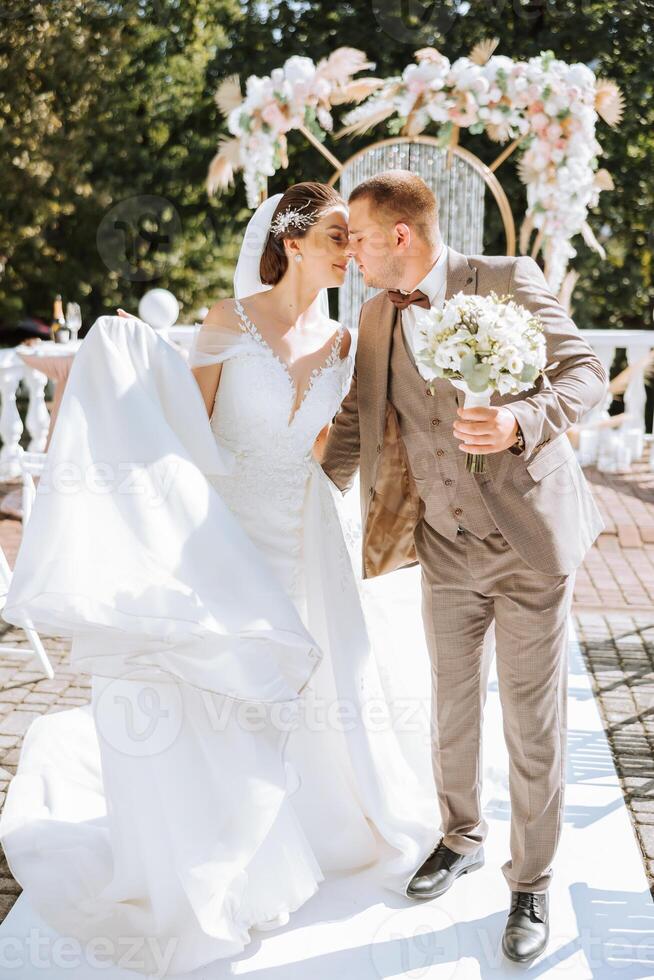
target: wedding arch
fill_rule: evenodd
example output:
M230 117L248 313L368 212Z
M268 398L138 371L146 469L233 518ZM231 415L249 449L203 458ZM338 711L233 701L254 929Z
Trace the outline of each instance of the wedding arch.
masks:
M623 112L623 97L615 82L599 78L585 65L562 62L549 51L524 62L493 54L499 42L495 39L479 43L469 55L453 62L434 48L420 49L401 75L384 79L357 75L375 67L361 51L343 46L316 65L309 57L293 56L268 76L249 76L243 97L238 76L227 78L216 91L215 101L226 117L230 137L222 137L208 171L207 187L209 194L228 188L238 170L243 172L249 206L254 208L267 194L267 179L288 165L286 133L297 129L335 168L330 183L338 183L344 195L364 177L382 170L405 166L422 175L438 195L446 241L466 252L481 252L486 189L501 213L508 254L543 254L546 279L555 292L569 292L575 274L565 275L569 261L576 253L572 240L581 234L585 244L604 255L588 221L588 213L597 204L600 192L614 187L609 171L598 166L602 150L595 133L600 117L610 126L618 126ZM512 209L495 172L514 152L518 158L518 172L527 190L527 208L517 240ZM342 163L326 145L327 136L364 135L383 124L389 135L368 145ZM458 143L461 129L505 145L490 167ZM349 276L340 298L339 314L346 323L366 292L357 278ZM333 108L356 102L342 119L343 128L334 134Z

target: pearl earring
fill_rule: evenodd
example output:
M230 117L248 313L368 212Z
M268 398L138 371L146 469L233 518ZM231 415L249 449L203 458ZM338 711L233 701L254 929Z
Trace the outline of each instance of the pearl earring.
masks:
M294 256L294 258L295 262L299 264L303 261L303 256L299 253Z

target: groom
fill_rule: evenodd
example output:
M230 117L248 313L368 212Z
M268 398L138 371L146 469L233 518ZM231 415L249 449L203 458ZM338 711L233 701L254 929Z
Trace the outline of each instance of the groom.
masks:
M457 877L481 867L488 826L480 809L482 713L486 695L487 658L482 656L486 630L495 619L496 655L504 733L510 760L511 858L502 869L511 891L511 905L503 940L504 954L518 962L530 961L545 948L549 933L548 888L563 819L567 706L567 628L575 570L604 526L565 431L605 397L608 381L603 366L548 288L539 267L531 258L465 256L442 244L435 197L421 177L400 169L375 176L356 186L349 199L350 250L368 285L382 290L361 308L354 381L330 432L322 464L330 479L345 492L360 465L364 577L373 577L418 562L422 570L423 618L432 664L433 765L444 837L410 882L407 893L418 899L436 898L449 889ZM416 365L415 355L422 345L413 311L437 305L458 293L509 295L542 318L547 340L547 371L530 391L508 396L493 395L490 408L462 409L463 395L446 380L438 380L433 397ZM465 467L465 451L485 454L485 472L471 475Z

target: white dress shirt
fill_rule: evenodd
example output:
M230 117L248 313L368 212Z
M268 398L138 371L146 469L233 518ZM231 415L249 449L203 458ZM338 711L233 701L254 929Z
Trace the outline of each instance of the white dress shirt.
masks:
M446 290L447 270L447 246L443 245L438 258L427 274L410 292L419 290L426 294L432 307L439 307L443 304ZM415 353L425 347L424 340L420 335L415 316L415 310L421 308L414 305L410 305L400 312L403 333L408 351L415 361Z

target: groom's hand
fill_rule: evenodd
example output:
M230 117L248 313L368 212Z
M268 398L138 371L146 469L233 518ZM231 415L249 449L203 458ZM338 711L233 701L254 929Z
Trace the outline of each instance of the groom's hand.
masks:
M510 410L502 406L496 407L487 407L457 408L459 419L452 424L455 437L462 440L459 447L463 452L478 454L488 454L502 451L514 445L518 438L518 425L517 420Z

